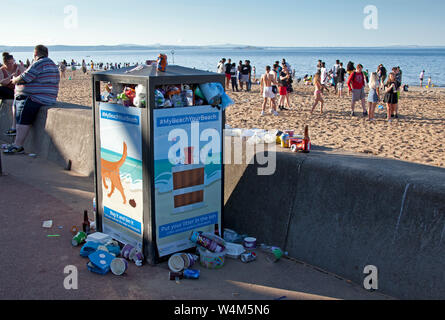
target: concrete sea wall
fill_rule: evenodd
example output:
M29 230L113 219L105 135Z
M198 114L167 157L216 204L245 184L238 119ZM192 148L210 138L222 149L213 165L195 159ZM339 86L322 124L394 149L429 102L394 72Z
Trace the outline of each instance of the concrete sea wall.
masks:
M378 269L378 291L403 299L445 299L445 169L349 153L315 150L308 154L296 154L278 148L272 155L277 159L274 175L258 175L259 164L247 164L245 152L243 164L225 164L225 196L224 226L255 237L261 242L282 247L290 256L339 275L358 283L363 283L365 266L374 264ZM93 125L91 108L59 103L52 107L43 107L25 145L25 150L64 166L71 160L71 169L81 174L90 176L94 173L93 142ZM0 129L2 133L11 125L11 101L3 101L0 110ZM233 142L227 136L226 146ZM2 140L11 139L3 136Z

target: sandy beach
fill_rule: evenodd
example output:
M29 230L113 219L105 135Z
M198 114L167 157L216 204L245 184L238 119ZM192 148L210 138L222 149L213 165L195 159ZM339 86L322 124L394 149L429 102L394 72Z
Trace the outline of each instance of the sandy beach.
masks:
M361 106L356 104L356 117L350 117L350 97L346 93L343 98L339 98L334 95L332 89L324 95L325 101L324 114L319 113L319 105L311 117L310 111L313 100L313 87L294 83L294 91L291 95L291 110L280 112L280 117L275 117L269 114L264 117L260 116L262 100L259 85L253 85L252 92L238 92L227 91L236 104L226 110L226 116L227 124L234 128L245 128L278 129L282 130L293 129L298 133L303 133L305 124L309 125L311 141L314 145L326 148L350 151L434 166L445 167L445 88L422 89L418 87L410 87L408 92L402 92L399 104L399 118L390 123L386 122L386 106L384 111L376 110L376 123L367 122L367 117L363 117ZM92 106L92 93L90 76L81 74L79 70L71 81L67 79L71 76L71 71L67 71L66 78L61 80L58 101L88 106Z

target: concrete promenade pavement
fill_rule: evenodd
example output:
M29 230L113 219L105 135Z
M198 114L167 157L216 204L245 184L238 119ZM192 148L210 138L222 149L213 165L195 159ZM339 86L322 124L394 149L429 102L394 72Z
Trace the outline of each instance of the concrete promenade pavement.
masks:
M197 280L182 280L179 284L168 280L169 269L166 262L153 266L144 265L141 269L130 263L126 276L118 277L110 273L104 277L87 271L86 264L88 260L79 256L80 248L72 248L70 228L74 225L81 225L84 209L92 213L93 179L68 171L49 161L24 155L2 156L3 176L0 176L0 240L3 248L0 252L0 270L3 270L0 280L0 299L60 299L65 300L118 299L179 300L272 300L282 297L286 300L314 300L335 299L358 300L385 300L393 298L374 292L367 292L362 286L299 261L285 258L274 264L268 263L260 252L257 261L247 264L227 258L224 268L217 270L208 270L198 265L196 268L201 270L201 278ZM63 285L65 277L64 268L68 265L75 265L79 271L78 290L66 290ZM49 229L41 228L44 220L53 220L53 227ZM61 235L58 237L48 237L48 235Z

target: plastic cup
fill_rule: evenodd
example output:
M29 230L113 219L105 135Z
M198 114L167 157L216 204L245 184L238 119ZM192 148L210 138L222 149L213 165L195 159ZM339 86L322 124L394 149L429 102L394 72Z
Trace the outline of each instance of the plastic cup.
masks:
M185 267L185 262L181 254L173 254L168 261L168 265L170 270L173 272L181 272Z
M128 267L128 264L126 260L121 258L117 258L113 260L110 265L110 270L111 268L112 273L119 276L124 274L126 271Z

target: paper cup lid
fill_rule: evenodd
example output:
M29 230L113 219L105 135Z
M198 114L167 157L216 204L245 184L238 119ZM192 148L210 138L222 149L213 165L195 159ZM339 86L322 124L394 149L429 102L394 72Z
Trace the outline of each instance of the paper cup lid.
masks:
M127 262L123 259L117 258L113 260L110 265L110 268L113 274L117 275L121 275L124 274L127 268Z
M256 238L250 237L248 237L243 240L246 242L256 242Z
M181 255L176 254L176 255L171 256L168 262L168 265L171 271L175 272L179 272L183 270L185 266L185 264L184 260Z
M187 254L183 253L184 254L181 254L182 259L183 257L184 263L184 268L186 268L190 267L191 263L189 256Z

